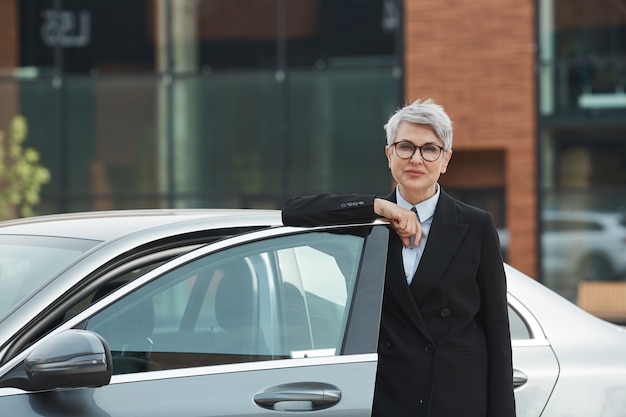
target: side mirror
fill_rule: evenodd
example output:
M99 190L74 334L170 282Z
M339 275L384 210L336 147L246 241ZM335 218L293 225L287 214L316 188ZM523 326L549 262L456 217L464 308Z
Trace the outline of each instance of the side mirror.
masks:
M0 386L9 386L29 391L54 389L58 388L99 387L109 383L112 373L112 359L110 350L105 340L95 333L82 330L70 329L55 335L45 340L31 352L20 366L10 373L9 378L2 382Z

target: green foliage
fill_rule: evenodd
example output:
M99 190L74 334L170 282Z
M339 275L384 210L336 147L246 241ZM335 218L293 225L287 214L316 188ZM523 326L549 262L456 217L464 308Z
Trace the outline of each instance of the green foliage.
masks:
M0 220L18 217L26 217L34 215L33 207L39 202L39 198L41 186L50 181L50 171L40 163L40 157L38 152L31 148L24 148L23 143L26 139L28 133L27 122L23 116L15 116L10 124L8 137L0 130Z

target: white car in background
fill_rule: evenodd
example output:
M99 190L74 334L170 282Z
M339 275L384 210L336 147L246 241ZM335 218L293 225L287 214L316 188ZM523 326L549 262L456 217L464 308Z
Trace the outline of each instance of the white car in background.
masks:
M543 268L548 286L566 295L581 281L608 281L624 279L626 271L626 218L623 213L611 212L577 211L545 211L542 215L542 250Z

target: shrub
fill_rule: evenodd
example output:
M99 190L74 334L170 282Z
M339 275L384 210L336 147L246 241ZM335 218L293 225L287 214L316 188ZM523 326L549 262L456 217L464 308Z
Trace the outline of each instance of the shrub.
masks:
M27 120L23 117L18 115L11 122L9 128L9 134L5 136L4 132L0 131L0 220L22 217L34 216L34 207L40 202L40 192L42 185L50 181L50 171L40 163L39 153L33 148L22 146L28 134Z

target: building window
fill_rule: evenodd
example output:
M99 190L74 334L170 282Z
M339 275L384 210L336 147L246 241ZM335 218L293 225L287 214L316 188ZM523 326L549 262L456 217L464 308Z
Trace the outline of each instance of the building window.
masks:
M626 185L626 74L626 10L621 2L607 0L591 3L580 0L541 0L539 4L540 71L539 76L539 140L541 175L539 184L541 206L540 217L541 277L545 284L585 308L589 305L589 294L593 294L594 304L609 306L610 293L620 293L614 287L607 293L607 282L626 287L626 228L624 224ZM593 313L614 321L626 322L626 311L608 308L603 311L593 309Z

